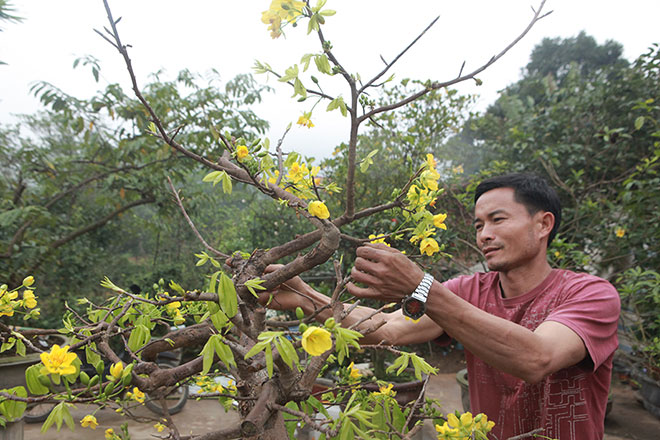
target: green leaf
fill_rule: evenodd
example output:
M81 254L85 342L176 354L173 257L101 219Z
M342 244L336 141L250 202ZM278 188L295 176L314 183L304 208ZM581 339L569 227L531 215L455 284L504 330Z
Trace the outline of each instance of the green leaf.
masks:
M209 292L213 293L217 293L216 286L218 276L222 273L221 271L217 271L211 275L209 286Z
M0 413L9 421L19 420L23 415L27 406L25 402L7 399L0 403ZM2 390L10 394L18 397L27 398L27 392L23 386L19 386L4 390Z
M227 316L231 318L236 315L237 311L237 296L236 292L235 287L231 279L224 273L222 272L220 282L220 290L218 293L220 306Z
M260 296L256 293L256 290L266 290L266 288L260 285L266 281L259 278L254 278L245 282L245 286L256 299Z
M636 118L634 124L636 130L638 130L642 128L644 124L645 120L644 116L640 116Z
M150 330L146 326L142 325L136 325L132 331L129 337L128 344L129 349L135 352L142 348L151 338Z
M231 194L232 192L232 181L230 176L225 172L223 172L222 181L223 192L226 194Z
M287 68L284 75L277 80L280 82L286 82L298 77L299 72L298 65L294 65L294 66Z
M248 359L253 356L264 350L266 345L270 344L270 340L266 342L262 341L253 346L245 355L243 358Z
M332 74L332 70L328 59L326 55L322 54L323 55L317 55L314 59L317 68L319 72L324 73L330 75Z
M41 364L36 364L27 368L25 372L26 383L29 390L31 394L42 395L48 393L49 391L48 387L41 383L39 379L41 375Z
M270 343L268 343L265 347L265 353L266 365L269 379L270 378L272 378L273 374L273 359L272 348Z
M211 315L210 316L211 321L216 329L217 330L221 332L222 331L223 331L229 321L227 317L223 311L222 310L218 310L217 312Z
M204 182L214 182L218 176L219 176L224 172L222 171L214 171L209 173L201 180Z
M201 372L202 376L208 374L213 363L215 353L214 344L211 337L207 341L200 354L203 358L203 367Z

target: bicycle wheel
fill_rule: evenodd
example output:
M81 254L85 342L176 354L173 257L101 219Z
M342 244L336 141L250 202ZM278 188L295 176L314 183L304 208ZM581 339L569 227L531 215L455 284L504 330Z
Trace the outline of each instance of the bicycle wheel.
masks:
M181 411L185 405L189 394L189 388L187 384L173 387L169 394L165 397L165 401L169 414L172 415ZM159 415L165 415L160 401L152 399L147 395L147 399L145 403L148 409ZM159 361L157 365L161 368L173 368L179 365L166 361Z
M24 413L24 419L26 423L39 423L45 421L56 404L51 403L38 403L36 404L28 404L26 409Z

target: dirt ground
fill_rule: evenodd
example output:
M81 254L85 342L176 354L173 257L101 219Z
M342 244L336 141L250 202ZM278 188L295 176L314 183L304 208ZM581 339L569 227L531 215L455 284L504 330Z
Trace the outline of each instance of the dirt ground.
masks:
M612 385L613 397L613 408L605 423L605 440L660 440L660 421L646 411L636 397L636 391L628 384L615 377ZM443 409L446 413L461 410L460 389L455 379L455 373L465 367L462 352L453 351L443 354L442 350L434 350L427 358L431 364L439 368L440 374L432 376L427 387L427 395L443 402ZM125 419L110 410L102 410L96 414L99 424L96 430L80 427L79 420L94 409L90 407L78 406L72 413L78 425L73 433L64 425L59 433L52 428L44 434L40 433L41 424L25 424L24 440L103 440L105 429L112 428L117 432ZM174 416L175 422L180 429L181 434L199 434L215 430L234 423L238 420L235 412L225 413L216 401L201 401L189 400L182 412ZM139 415L155 418L152 422L144 424L129 422L129 430L132 440L144 440L158 438L158 434L152 425L156 422L155 416L145 408ZM436 438L433 426L428 422L414 440L430 440ZM296 440L306 440L313 437L298 435Z

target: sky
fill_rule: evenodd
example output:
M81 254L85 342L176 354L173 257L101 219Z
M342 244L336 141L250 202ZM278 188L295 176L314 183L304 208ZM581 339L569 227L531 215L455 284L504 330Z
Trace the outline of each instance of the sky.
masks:
M328 0L325 8L336 10L337 14L327 19L323 34L333 43L333 51L344 67L366 79L382 69L381 57L390 61L413 40L436 16L440 19L392 69L397 81L403 78L447 80L457 75L464 61L466 72L475 69L501 50L520 34L532 18L532 9L540 5L540 0L406 0ZM120 17L119 31L124 43L131 45L130 54L140 84L144 84L151 73L163 70L162 78L170 79L184 68L204 75L215 68L226 82L238 74L251 72L255 60L267 62L279 72L299 61L303 53L318 52L318 39L306 35L306 25L287 29L285 38L271 39L266 25L261 22L261 12L268 8L270 0L187 0L108 0L115 18ZM119 53L93 31L108 25L102 0L13 0L14 14L24 18L23 23L3 23L0 35L0 59L8 64L0 67L0 124L17 122L16 114L33 112L41 108L38 100L29 94L29 87L37 81L46 81L79 98L88 98L109 84L117 82L129 90L128 74ZM479 97L475 109L483 110L496 99L498 91L518 80L534 46L547 37L572 37L584 30L601 44L611 39L624 44L624 57L633 60L655 42L660 42L656 18L660 16L660 0L633 0L625 2L606 0L547 0L543 11L554 11L536 24L526 37L502 58L479 76L484 85L478 87L471 81L455 87L462 93L478 93ZM295 125L285 142L286 149L320 157L328 156L339 143L348 139L348 121L337 112L325 113L325 104L319 104L313 115L314 129ZM300 104L290 99L291 90L271 76L259 75L255 79L276 89L254 110L272 124L267 136L276 143L288 124L313 106L311 101ZM101 82L95 83L89 69L72 67L75 58L91 54L101 61ZM329 78L325 90L348 96L348 92L339 78Z

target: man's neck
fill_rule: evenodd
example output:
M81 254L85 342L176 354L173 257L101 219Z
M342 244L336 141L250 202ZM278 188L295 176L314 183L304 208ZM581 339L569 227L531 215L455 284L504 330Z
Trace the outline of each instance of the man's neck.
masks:
M530 291L539 285L545 280L552 270L546 259L535 264L531 264L508 271L504 272L500 272L500 284L503 296L507 298L513 298L524 294Z

